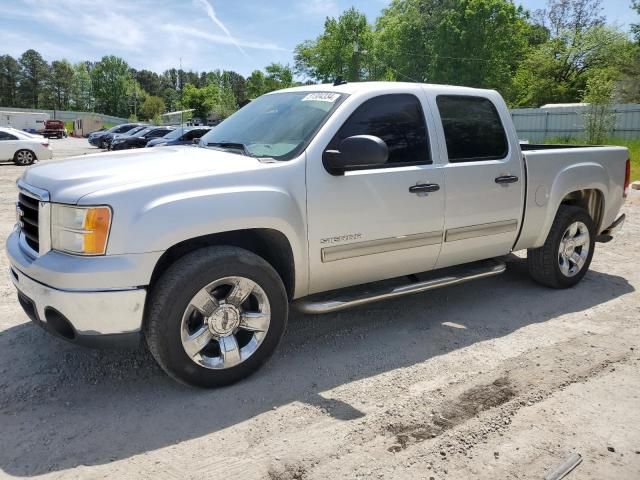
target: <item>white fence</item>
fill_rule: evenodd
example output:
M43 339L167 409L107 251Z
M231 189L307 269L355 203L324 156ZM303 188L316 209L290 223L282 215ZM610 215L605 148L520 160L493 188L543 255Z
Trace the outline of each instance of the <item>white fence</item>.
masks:
M584 138L585 131L584 122L585 115L588 111L589 106L573 106L569 107L561 107L529 109L512 109L511 114L520 140L528 140L532 142L541 142L545 140L554 139ZM621 104L612 106L610 111L615 114L615 122L614 127L610 134L611 138L624 139L640 139L640 104Z
M0 110L5 111L20 112L43 113L49 114L50 119L58 119L67 122L76 120L77 118L88 117L97 117L101 119L103 123L115 125L125 123L128 121L127 119L108 115L90 112L55 110L36 109L9 107L0 107Z

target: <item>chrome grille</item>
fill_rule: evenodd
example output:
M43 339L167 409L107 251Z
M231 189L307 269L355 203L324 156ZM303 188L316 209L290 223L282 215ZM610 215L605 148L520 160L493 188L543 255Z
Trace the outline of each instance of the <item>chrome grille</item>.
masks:
M40 247L39 240L39 201L20 192L17 206L18 212L18 216L21 230L25 237L26 242L35 252L39 252Z

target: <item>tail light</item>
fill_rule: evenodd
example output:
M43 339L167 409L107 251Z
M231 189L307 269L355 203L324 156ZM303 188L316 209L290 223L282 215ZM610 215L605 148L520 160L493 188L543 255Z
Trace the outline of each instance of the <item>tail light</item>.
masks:
M624 187L623 192L623 197L627 197L627 188L629 187L631 174L631 168L630 159L626 160L625 177L623 187Z

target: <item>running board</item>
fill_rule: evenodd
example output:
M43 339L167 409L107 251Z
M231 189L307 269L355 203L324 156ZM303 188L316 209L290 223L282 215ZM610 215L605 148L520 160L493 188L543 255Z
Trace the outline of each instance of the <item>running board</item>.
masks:
M503 273L506 269L506 264L502 260L492 259L479 263L473 263L473 267L459 273L403 285L392 288L383 288L341 298L327 298L314 301L313 297L302 298L293 302L292 306L302 313L311 314L320 314L336 312L375 302L427 291L458 284L477 279L494 276ZM339 297L341 291L337 290L335 294Z

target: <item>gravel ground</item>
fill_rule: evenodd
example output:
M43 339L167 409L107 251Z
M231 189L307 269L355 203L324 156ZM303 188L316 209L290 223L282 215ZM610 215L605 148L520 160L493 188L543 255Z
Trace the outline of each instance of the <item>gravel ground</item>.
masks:
M30 324L19 306L7 275L0 278L0 477L95 478L227 478L289 480L374 478L397 479L539 479L574 451L585 459L567 479L640 479L640 255L640 193L633 192L625 207L629 219L618 237L607 245L598 245L591 270L579 286L560 292L538 286L528 278L522 258L510 255L508 272L498 277L326 316L292 315L288 331L278 352L262 371L238 385L210 392L187 388L169 380L143 351L91 351L54 339ZM15 180L23 169L10 164L0 166L0 239L3 244L14 223ZM98 151L80 139L52 140L57 157ZM0 265L5 272L8 260L1 254Z

